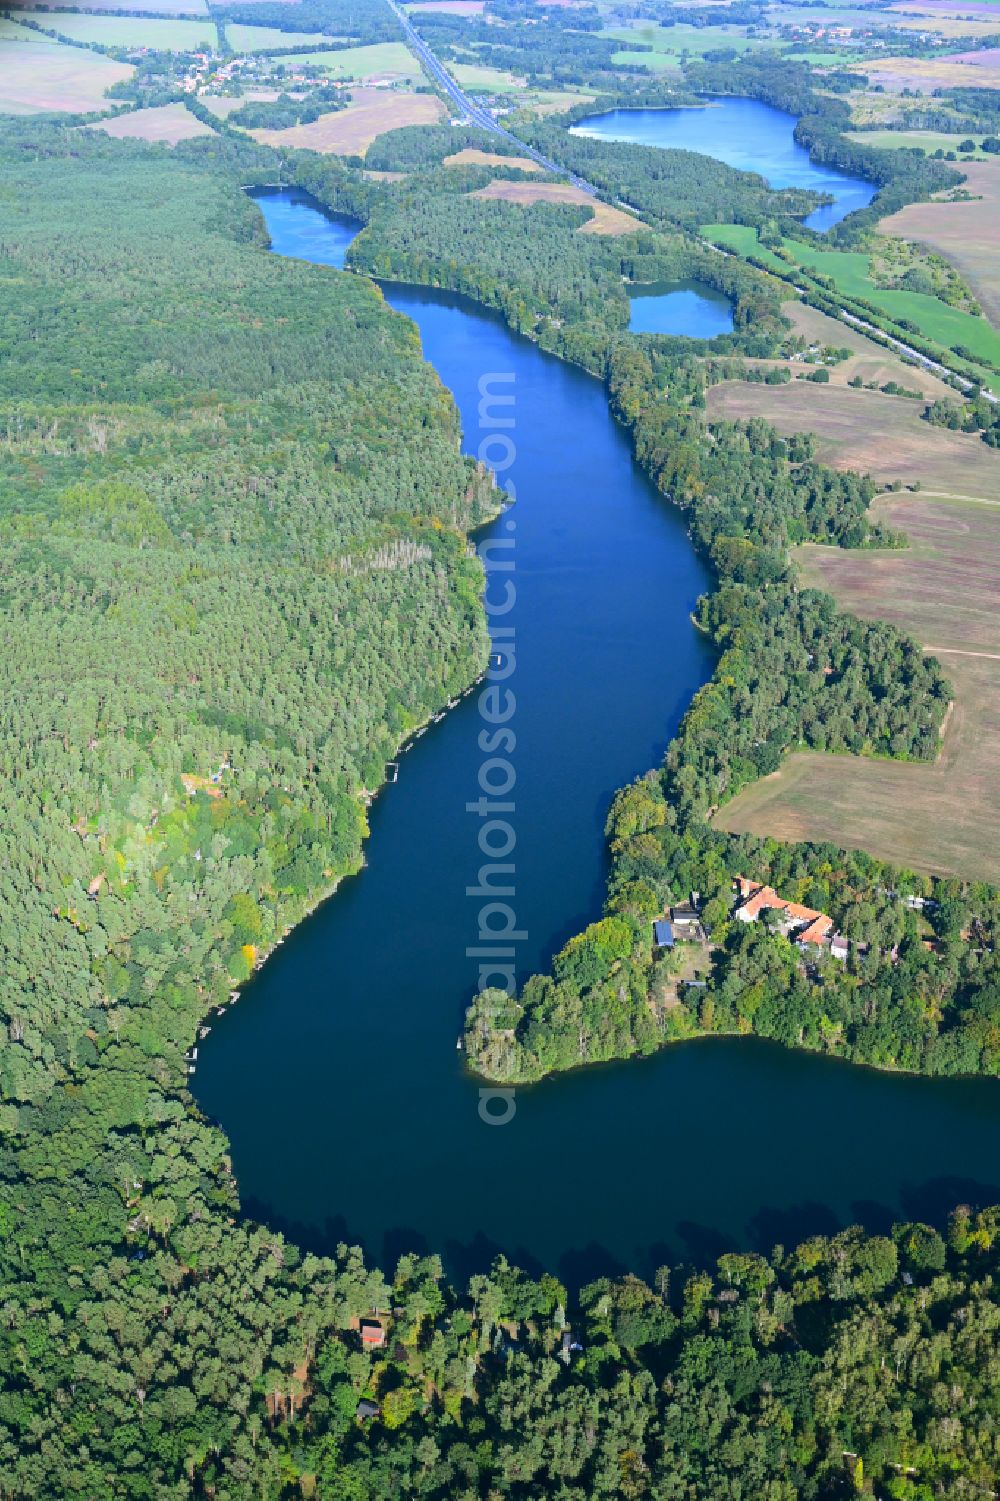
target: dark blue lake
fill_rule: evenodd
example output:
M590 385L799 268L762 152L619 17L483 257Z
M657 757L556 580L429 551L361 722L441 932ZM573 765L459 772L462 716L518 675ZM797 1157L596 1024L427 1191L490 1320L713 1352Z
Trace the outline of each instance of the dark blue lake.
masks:
M797 187L832 194L835 203L818 209L804 220L806 225L822 233L855 210L868 205L877 190L875 184L811 161L807 150L794 140L796 117L764 103L748 99L726 97L710 100L705 108L617 110L581 120L571 131L590 137L700 152L738 169L758 173L774 188Z
M708 339L733 330L733 306L724 295L696 281L678 284L653 284L629 287L631 307L629 330L638 333L658 333Z
M485 1267L498 1249L535 1271L548 1266L574 1284L599 1272L631 1269L647 1274L668 1259L709 1259L729 1246L760 1247L858 1220L879 1227L902 1215L940 1219L955 1202L1000 1200L1000 1087L990 1081L933 1081L880 1074L751 1041L707 1040L518 1090L514 1120L499 1128L481 1121L479 1085L466 1074L455 1042L476 976L479 899L466 895L483 861L477 843L481 720L477 697L472 695L419 739L372 808L367 867L291 935L202 1043L193 1087L201 1104L228 1132L244 1208L316 1249L357 1241L386 1266L405 1249L438 1249L456 1278ZM625 435L610 418L602 385L510 333L498 320L449 295L398 286L386 294L420 329L425 353L456 397L471 452L494 427L479 425L482 378L513 390L516 501L477 541L513 541L517 667L509 682L516 696L514 897L522 972L544 964L566 937L599 914L605 870L601 826L614 789L656 762L713 659L688 619L695 597L709 583L680 522L633 463ZM282 252L313 251L325 215L269 196L260 202Z

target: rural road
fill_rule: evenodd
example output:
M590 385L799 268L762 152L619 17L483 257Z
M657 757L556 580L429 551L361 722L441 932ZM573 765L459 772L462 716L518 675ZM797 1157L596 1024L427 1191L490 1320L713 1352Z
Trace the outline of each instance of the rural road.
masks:
M591 196L597 196L597 190L593 185L554 162L521 140L501 125L490 112L469 98L414 27L409 17L394 0L387 0L402 28L409 45L434 81L439 85L460 114L478 127L500 137L517 146L519 151L547 170L559 176L568 177L572 185Z

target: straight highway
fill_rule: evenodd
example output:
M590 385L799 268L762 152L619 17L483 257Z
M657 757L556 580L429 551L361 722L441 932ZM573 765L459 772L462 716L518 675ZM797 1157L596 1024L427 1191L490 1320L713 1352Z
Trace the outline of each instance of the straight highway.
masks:
M567 177L574 186L591 196L597 196L597 189L587 181L563 168L511 133L487 110L469 98L414 27L409 17L394 0L388 1L404 32L409 45L431 78L439 85L460 115L470 123L515 145L519 151L548 171L562 177Z

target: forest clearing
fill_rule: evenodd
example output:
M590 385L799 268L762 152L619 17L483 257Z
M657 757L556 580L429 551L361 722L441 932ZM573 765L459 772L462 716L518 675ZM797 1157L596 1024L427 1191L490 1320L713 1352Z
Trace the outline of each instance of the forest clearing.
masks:
M570 184L546 182L519 182L495 180L470 195L477 198L500 199L520 204L550 203L557 205L580 205L594 210L592 218L580 227L580 232L608 235L626 234L646 227L631 215L595 199Z
M134 139L171 145L200 136L212 134L211 128L195 117L182 103L173 103L129 112L93 124L87 128L101 131L117 139Z

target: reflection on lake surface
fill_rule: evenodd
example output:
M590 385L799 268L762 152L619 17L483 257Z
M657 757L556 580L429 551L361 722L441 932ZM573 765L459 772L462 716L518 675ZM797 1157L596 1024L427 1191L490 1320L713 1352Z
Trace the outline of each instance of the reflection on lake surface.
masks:
M727 297L699 282L691 281L682 283L664 283L629 287L631 310L629 328L631 332L679 335L707 339L733 331L732 305Z

